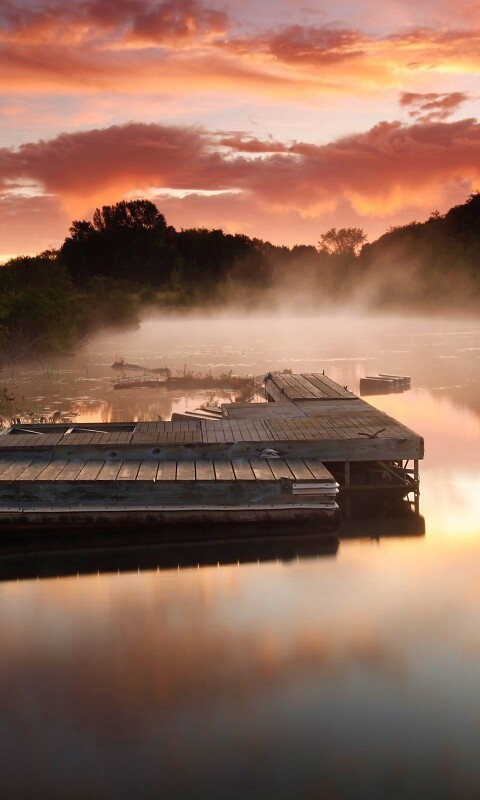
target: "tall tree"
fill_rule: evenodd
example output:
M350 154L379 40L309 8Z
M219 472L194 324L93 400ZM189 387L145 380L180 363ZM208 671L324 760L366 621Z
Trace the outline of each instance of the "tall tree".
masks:
M331 255L348 256L355 257L359 253L367 238L363 230L355 227L338 229L334 227L322 234L318 246L319 252Z

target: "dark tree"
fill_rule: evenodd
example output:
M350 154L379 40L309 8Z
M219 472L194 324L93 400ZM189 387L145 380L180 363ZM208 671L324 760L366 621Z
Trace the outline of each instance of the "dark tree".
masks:
M362 229L353 227L336 229L335 226L322 235L318 244L319 252L325 253L329 255L335 255L353 257L357 256L367 239Z

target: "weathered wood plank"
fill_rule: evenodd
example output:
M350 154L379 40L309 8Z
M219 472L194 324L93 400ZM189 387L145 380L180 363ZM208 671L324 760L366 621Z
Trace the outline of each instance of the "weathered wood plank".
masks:
M68 459L59 459L61 458L50 461L50 463L46 465L44 469L34 480L37 481L54 481L56 478L62 471L68 463Z
M255 481L256 477L250 464L247 458L234 458L231 462L235 475L236 480L248 481Z
M54 481L74 481L77 476L81 471L85 465L86 461L84 460L69 460L61 472L55 477Z
M75 479L75 481L94 481L97 477L105 462L104 460L88 460Z
M283 459L277 458L279 459L273 458L269 460L269 465L271 469L273 474L277 480L283 478L287 478L292 479L294 476L287 464Z
M96 481L115 481L119 472L123 462L120 459L119 461L109 462L105 462L97 477Z
M293 403L278 403L254 403L252 404L242 403L222 404L222 410L230 421L235 420L239 422L249 419L257 419L261 420L267 417L285 418L306 416L304 412L296 407Z
M33 481L46 467L50 462L43 460L38 459L33 461L21 472L16 476L15 481Z
M225 459L214 459L214 467L216 479L217 481L222 480L232 481L235 480L235 476L232 465L230 461Z
M321 387L323 391L327 392L330 388L333 392L335 397L346 399L355 398L356 396L350 391L334 381L326 375L317 373L313 373L308 376L312 383L315 383Z
M302 459L298 458L287 458L285 460L295 479L296 480L312 480L314 476L305 464Z
M136 478L137 482L145 481L146 482L155 482L158 469L158 461L153 461L145 460L141 462Z
M10 467L14 460L12 456L10 455L5 458L0 459L0 477L3 472L4 472Z
M215 481L215 473L213 463L214 462L210 460L196 460L196 479L203 481Z
M164 462L159 462L157 472L156 481L175 481L176 477L177 461L162 461Z
M307 387L302 379L300 375L289 375L287 374L282 376L285 382L289 385L290 389L288 395L292 400L299 399L316 399L316 394Z
M122 465L117 476L117 481L135 481L140 467L141 461L137 460L124 460Z
M20 459L13 462L3 472L0 476L0 481L14 481L16 477L28 467L33 460L30 458L23 458L25 459Z
M192 460L186 460L177 462L177 466L176 481L194 481L196 476L195 475L195 462Z
M322 462L317 459L311 458L305 458L304 461L305 464L312 473L314 477L317 481L334 482L334 479L330 472L328 471Z
M260 481L267 480L271 481L275 479L272 471L270 468L268 459L257 457L259 458L251 458L249 459L251 467L256 479Z

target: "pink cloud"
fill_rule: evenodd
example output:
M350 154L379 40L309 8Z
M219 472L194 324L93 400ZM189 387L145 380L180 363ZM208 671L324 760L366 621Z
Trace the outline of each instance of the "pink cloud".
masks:
M224 135L200 129L137 123L57 136L53 139L0 150L0 183L6 196L14 185L34 184L43 192L61 201L68 213L85 213L98 202L112 202L129 193L160 192L170 199L178 214L180 208L215 209L216 215L207 219L213 226L235 225L262 238L260 218L276 219L279 236L288 241L304 228L297 220L312 220L318 228L321 219L351 216L366 220L388 220L405 210L415 208L426 213L433 207L440 207L453 186L460 186L463 196L480 181L480 126L474 119L448 123L380 123L367 132L346 137L325 145L296 142L283 144L239 134ZM228 194L215 198L210 194L220 191ZM196 224L190 212L187 224ZM286 218L293 229L286 230Z
M0 263L7 255L22 254L28 255L38 253L50 247L58 247L64 239L69 221L68 216L63 208L59 198L47 196L29 196L18 194L0 194Z
M0 13L0 32L7 41L54 42L64 41L76 45L87 43L105 44L134 39L160 44L192 39L198 36L213 35L224 33L227 27L227 14L199 3L195 0L164 0L158 3L147 0L75 0L66 4L55 0L47 0L27 5L7 0Z
M437 93L432 92L428 93L420 93L404 92L400 98L400 105L408 109L409 116L421 122L425 122L442 121L447 119L465 103L469 98L468 94L463 92Z
M412 86L412 76L425 74L477 74L480 66L480 30L471 17L471 27L455 28L404 27L393 33L375 33L348 25L285 25L241 36L239 26L224 12L195 0L117 0L74 0L67 4L54 0L40 0L27 4L14 0L5 0L0 13L0 88L5 92L103 92L108 91L165 93L172 96L200 91L214 93L231 91L312 102L327 94L369 94Z

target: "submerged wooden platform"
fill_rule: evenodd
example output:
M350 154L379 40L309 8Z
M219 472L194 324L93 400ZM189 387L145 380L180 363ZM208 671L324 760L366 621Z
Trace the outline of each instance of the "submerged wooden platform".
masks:
M266 403L250 404L235 403L222 405L222 418L112 424L15 426L0 436L0 525L64 523L98 524L98 518L157 523L223 519L238 520L315 518L319 524L330 528L338 517L337 493L385 489L418 493L418 460L423 457L423 439L401 423L374 408L323 374L270 373L265 380Z

